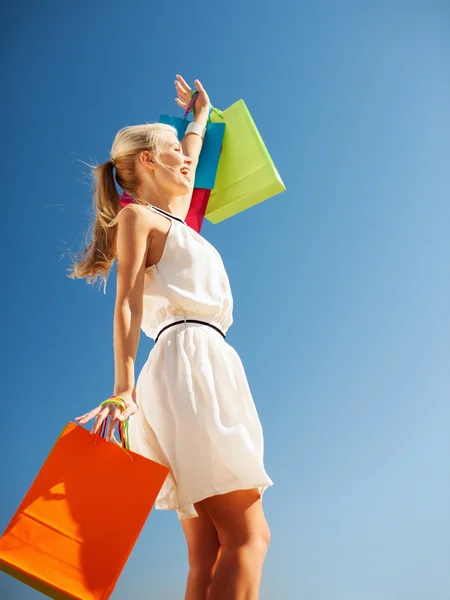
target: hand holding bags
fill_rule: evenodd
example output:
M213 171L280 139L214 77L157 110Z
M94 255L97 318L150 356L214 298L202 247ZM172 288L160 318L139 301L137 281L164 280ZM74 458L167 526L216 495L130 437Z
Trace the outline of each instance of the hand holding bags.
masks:
M109 597L144 524L168 473L167 468L88 432L80 426L70 422L64 429L32 485L0 540L0 569L52 598L58 599L105 600Z

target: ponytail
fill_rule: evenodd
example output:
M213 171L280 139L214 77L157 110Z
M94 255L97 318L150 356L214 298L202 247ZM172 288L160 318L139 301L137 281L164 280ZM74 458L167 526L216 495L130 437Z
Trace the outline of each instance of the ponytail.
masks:
M93 205L95 212L95 218L88 231L87 248L76 256L69 278L86 278L89 285L100 279L106 285L108 276L116 255L117 221L117 217L121 208L119 195L114 180L114 163L109 160L93 169L95 180L95 189L93 197Z

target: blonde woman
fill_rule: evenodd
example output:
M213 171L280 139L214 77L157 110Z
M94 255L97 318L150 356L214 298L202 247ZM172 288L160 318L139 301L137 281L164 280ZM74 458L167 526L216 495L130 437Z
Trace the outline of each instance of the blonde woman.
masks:
M261 498L264 491L272 483L264 468L262 429L241 361L235 350L225 340L225 335L232 322L233 301L228 278L220 256L213 246L184 222L190 204L197 162L201 149L210 107L208 95L200 82L196 80L195 120L180 143L174 129L167 125L155 124L126 127L116 135L109 160L94 169L96 184L94 197L96 213L91 244L77 257L71 277L86 278L90 284L99 279L106 280L113 262L117 259L117 286L114 319L115 395L124 400L124 412L114 403L98 407L77 419L78 423L85 424L95 418L92 431L97 432L108 417L107 439L111 439L114 427L129 417L129 437L132 450L169 467L170 473L157 499L156 508L177 510L186 537L190 570L187 582L185 600L252 600L258 598L262 568L269 541L269 529L264 515ZM135 361L141 329L156 342L135 384ZM186 109L193 91L181 76L177 76L176 85L178 106ZM116 184L136 200L122 209Z

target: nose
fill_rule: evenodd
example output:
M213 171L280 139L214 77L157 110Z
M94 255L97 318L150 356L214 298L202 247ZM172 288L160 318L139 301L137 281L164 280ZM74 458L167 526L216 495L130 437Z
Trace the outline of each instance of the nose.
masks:
M184 164L186 164L186 166L190 166L192 163L193 162L191 157L184 155Z

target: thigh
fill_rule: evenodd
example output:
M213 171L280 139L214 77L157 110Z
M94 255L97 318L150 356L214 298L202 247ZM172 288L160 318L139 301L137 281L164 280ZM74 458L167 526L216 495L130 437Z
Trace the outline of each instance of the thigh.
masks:
M200 503L195 505L195 507L198 517L180 520L186 540L188 551L189 563L191 567L202 566L206 567L214 565L217 559L220 548L220 545L216 528L212 520L204 507Z
M260 541L268 545L270 537L270 531L264 514L260 492L256 489L240 490L226 494L213 496L202 501L201 505L208 513L217 531L219 541L222 546L233 545L244 545L253 541Z

